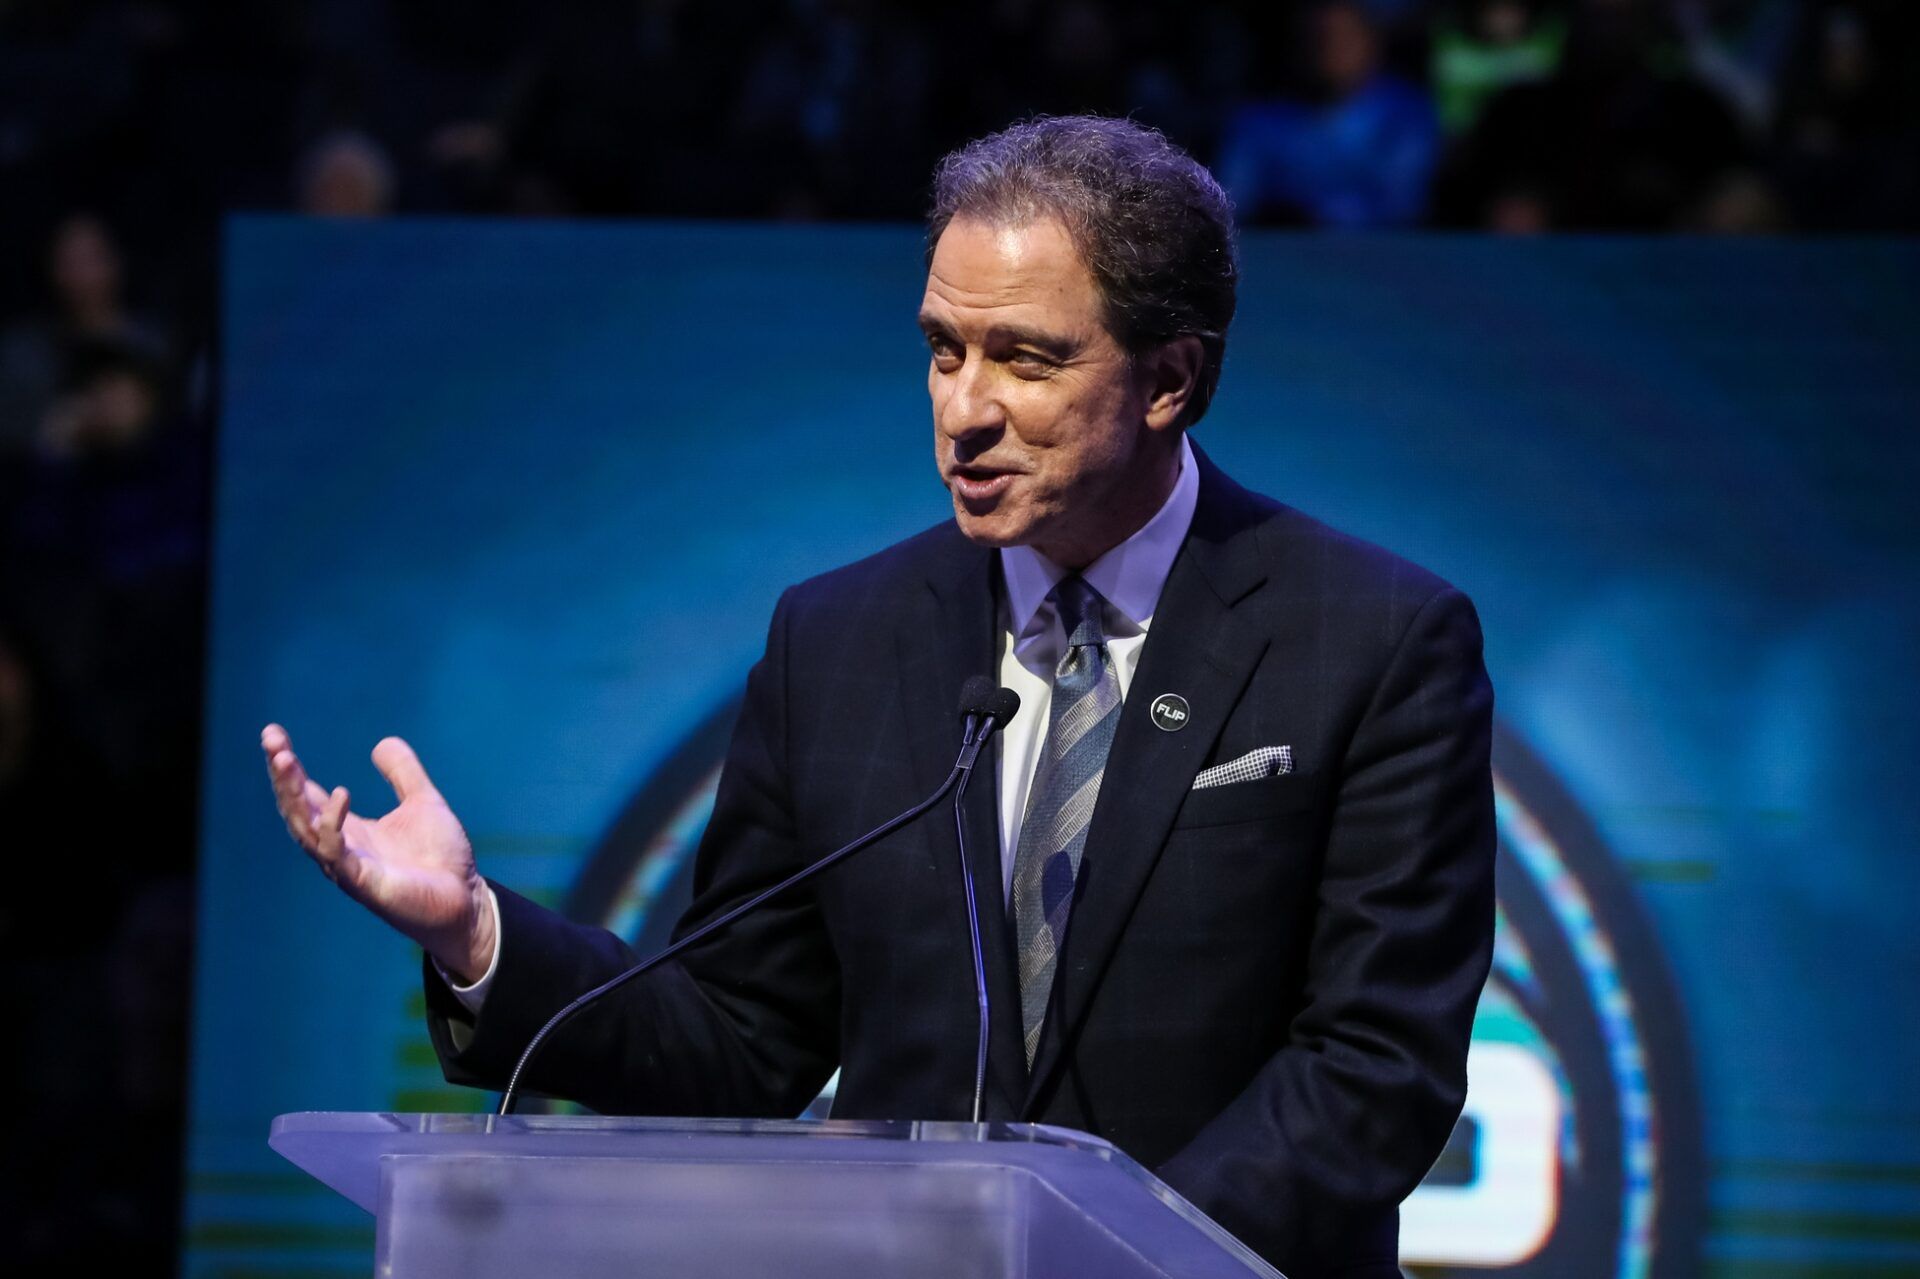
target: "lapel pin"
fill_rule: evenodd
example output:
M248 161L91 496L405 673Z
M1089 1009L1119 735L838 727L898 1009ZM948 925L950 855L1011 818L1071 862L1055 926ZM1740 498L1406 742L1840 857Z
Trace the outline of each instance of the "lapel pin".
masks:
M1150 716L1155 726L1165 731L1173 732L1185 727L1190 717L1190 707L1186 700L1178 694L1164 693L1153 699L1150 710Z

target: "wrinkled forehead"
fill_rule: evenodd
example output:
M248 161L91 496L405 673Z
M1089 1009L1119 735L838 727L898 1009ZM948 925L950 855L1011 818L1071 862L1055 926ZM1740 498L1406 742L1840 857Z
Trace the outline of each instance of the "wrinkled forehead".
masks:
M1061 220L1047 216L1018 220L957 216L943 231L930 261L921 309L922 324L932 320L953 326L978 319L1048 321L1056 326L1104 328L1104 297Z

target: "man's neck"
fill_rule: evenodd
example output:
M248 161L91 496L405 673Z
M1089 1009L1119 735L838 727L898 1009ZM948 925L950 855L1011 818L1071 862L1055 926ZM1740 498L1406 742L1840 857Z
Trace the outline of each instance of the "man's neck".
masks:
M1197 463L1188 445L1181 443L1173 488L1147 521L1125 539L1080 567L1083 576L1117 612L1144 629L1151 617L1177 554L1189 530L1199 498ZM1010 623L1016 635L1024 632L1057 582L1073 570L1053 560L1035 546L1014 546L999 551L1007 588Z
M1184 437L1175 438L1173 448L1154 462L1145 479L1125 482L1115 487L1116 508L1113 520L1096 535L1081 542L1033 543L1033 549L1061 568L1076 573L1083 571L1113 549L1134 536L1154 518L1172 495L1181 473Z

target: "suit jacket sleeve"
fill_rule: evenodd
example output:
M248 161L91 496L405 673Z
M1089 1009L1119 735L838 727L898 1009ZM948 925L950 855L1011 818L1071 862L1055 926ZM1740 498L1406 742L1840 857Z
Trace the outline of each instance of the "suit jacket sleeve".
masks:
M801 885L660 967L610 993L553 1034L528 1067L523 1086L612 1113L792 1116L824 1085L837 1059L839 973L808 885ZM494 980L477 1019L465 1010L428 959L423 962L429 1032L447 1080L456 1084L503 1089L517 1056L548 1018L572 999L636 963L640 956L610 931L570 921L495 883L500 913L500 946ZM776 609L765 653L748 675L746 697L730 744L713 813L697 854L692 903L675 930L676 939L799 867L787 779L787 643L789 596ZM455 1037L452 1027L466 1021L472 1030Z
M1469 1030L1492 955L1495 832L1490 767L1492 691L1483 666L1481 628L1466 596L1444 587L1417 610L1390 657L1341 762L1308 957L1306 991L1285 1043L1234 1101L1158 1171L1164 1180L1265 1255L1390 1260L1393 1239L1372 1228L1411 1192L1439 1154L1464 1103Z

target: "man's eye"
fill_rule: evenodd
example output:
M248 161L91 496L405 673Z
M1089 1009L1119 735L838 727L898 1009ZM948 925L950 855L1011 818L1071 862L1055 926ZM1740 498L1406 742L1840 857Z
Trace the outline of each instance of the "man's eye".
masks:
M1026 375L1035 375L1050 372L1055 366L1053 361L1034 351L1015 351L1008 358L1008 362L1015 367L1016 371Z

